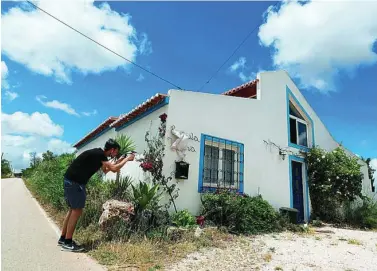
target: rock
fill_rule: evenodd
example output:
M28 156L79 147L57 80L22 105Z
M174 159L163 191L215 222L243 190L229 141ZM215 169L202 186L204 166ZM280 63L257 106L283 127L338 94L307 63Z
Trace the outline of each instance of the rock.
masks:
M197 227L195 231L194 236L198 238L199 237L200 237L203 231L200 227Z
M115 218L119 218L126 222L129 222L134 214L134 207L132 203L115 200L112 199L107 201L102 205L103 211L103 212L99 220L99 224L102 230L104 230L109 224L110 220L112 220Z

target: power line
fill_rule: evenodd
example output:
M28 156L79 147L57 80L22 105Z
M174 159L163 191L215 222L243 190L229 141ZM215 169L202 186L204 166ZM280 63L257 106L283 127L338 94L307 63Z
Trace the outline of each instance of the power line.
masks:
M182 88L175 84L169 81L150 71L145 68L126 58L114 51L100 43L86 35L78 30L59 19L41 8L38 6L29 1L26 1L37 9L48 15L66 26L71 29L88 39L100 46L116 55L130 63L139 68L150 74L167 83L181 90L182 90Z
M205 85L209 83L217 74L222 68L233 56L239 49L248 39L251 35L259 26L259 24L252 29L242 41L236 48L232 53L222 64L212 76L200 87L199 91L201 91ZM273 6L274 7L281 1L277 1Z

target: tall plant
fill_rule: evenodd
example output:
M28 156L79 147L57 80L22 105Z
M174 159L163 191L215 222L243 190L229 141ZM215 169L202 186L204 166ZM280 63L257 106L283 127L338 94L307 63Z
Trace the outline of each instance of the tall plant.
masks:
M313 148L306 154L306 160L308 167L309 183L310 195L312 204L313 214L325 220L337 220L338 208L340 208L347 202L351 202L358 198L362 198L362 174L360 170L361 167L358 163L358 159L353 157L348 156L342 148L339 147L334 150L329 152L319 148Z
M165 144L166 124L167 114L163 114L159 116L160 120L160 124L157 136L151 137L149 130L145 136L145 140L147 144L147 148L144 152L144 158L140 161L142 162L140 165L145 172L150 172L152 181L154 185L158 185L163 191L169 195L169 201L165 208L168 208L173 204L175 212L177 211L175 200L178 196L178 189L175 183L172 183L172 176L165 176L163 173L163 160L165 153Z
M120 149L119 153L120 155L124 155L129 152L134 151L135 151L136 147L134 141L130 138L132 137L123 134L119 134L116 138L116 142L120 145ZM120 172L117 172L116 177L116 182L119 183L120 179Z

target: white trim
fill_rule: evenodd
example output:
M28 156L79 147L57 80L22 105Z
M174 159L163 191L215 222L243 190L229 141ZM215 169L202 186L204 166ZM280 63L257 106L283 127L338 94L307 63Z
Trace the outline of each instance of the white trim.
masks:
M290 114L289 117L290 118L294 119L296 122L295 121L296 135L297 143L291 142L291 139L289 139L291 143L301 146L306 147L310 146L311 140L309 137L309 124L305 121ZM307 144L306 146L304 145L299 144L299 135L298 126L298 122L305 125L306 127L306 138ZM290 130L290 127L289 128Z

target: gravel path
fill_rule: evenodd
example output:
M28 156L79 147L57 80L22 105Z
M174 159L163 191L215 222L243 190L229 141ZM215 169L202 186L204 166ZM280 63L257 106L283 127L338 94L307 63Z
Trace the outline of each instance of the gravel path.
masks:
M317 232L305 235L286 232L278 234L272 234L254 237L243 237L238 242L230 244L226 249L212 249L194 253L190 255L181 261L166 269L171 271L200 270L212 271L258 270L265 271L269 270L324 271L370 271L377 270L377 232L368 232L339 229L326 227L324 228L315 228Z
M102 271L106 270L95 262L85 254L79 253L62 252L57 245L59 233L55 225L48 220L44 212L35 200L34 200L21 179L13 178L11 179L1 179L1 249L1 270L6 271L30 270L41 271L59 270L82 271Z

